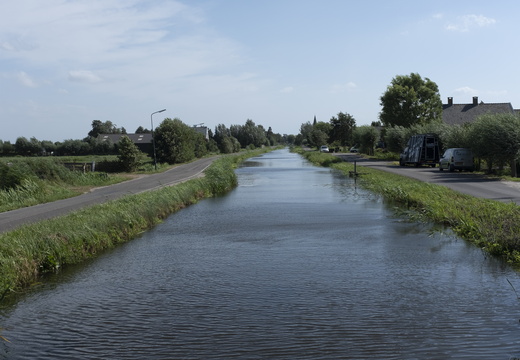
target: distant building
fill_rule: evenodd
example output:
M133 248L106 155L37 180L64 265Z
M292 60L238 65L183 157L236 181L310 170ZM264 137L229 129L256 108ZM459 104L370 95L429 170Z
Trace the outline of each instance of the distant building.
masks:
M122 136L127 136L142 152L149 153L153 152L152 141L152 137L151 133L143 133L139 134L99 134L97 138L103 141L110 141L115 144L119 142ZM209 134L208 127L195 125L193 128L195 132L200 133L204 136L206 140L209 140Z
M110 141L115 144L117 144L123 136L127 136L142 152L149 153L152 151L152 135L148 133L144 134L99 134L97 138L103 141Z
M448 103L443 105L443 110L442 117L444 122L449 125L461 125L465 123L470 123L475 121L478 116L486 114L518 114L520 111L513 109L512 103L490 103L478 102L478 98L476 95L473 99L472 103L466 104L453 104L453 97L448 97Z
M201 134L206 138L204 139L209 140L209 134L208 127L199 125L194 125L193 128L196 132Z

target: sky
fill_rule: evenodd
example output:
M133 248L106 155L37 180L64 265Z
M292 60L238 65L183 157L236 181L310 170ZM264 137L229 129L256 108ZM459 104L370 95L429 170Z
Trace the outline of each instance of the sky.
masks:
M164 118L178 118L188 125L204 124L214 131L216 125L243 125L249 119L280 134L298 134L301 124L316 120L327 122L340 112L351 114L359 127L379 120L380 98L395 76L415 73L436 82L444 104L450 96L457 103L471 103L473 95L486 103L508 102L520 109L519 33L520 2L513 0L500 1L338 0L19 0L0 2L0 140L15 142L18 137L55 141L86 138L93 120L110 121L132 133L140 126L157 127ZM164 108L164 113L151 114Z

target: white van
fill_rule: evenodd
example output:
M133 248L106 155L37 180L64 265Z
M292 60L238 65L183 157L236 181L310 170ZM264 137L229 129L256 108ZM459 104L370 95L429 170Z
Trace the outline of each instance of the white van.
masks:
M471 172L474 171L474 157L472 152L470 149L462 148L448 148L444 153L444 154L439 161L439 166L440 172L447 168L449 171L460 170L458 171L466 170Z

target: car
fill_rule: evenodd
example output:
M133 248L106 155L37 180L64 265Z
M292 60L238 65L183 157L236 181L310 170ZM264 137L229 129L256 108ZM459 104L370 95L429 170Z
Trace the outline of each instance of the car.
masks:
M328 153L329 151L329 150L328 146L324 145L320 147L320 152L324 152Z
M474 155L470 149L462 148L450 148L445 151L443 155L439 161L439 170L442 171L446 169L452 172L456 170L460 171L465 170L472 172L474 171Z
M358 147L356 146L354 146L350 148L350 152L353 153L358 153L359 151Z

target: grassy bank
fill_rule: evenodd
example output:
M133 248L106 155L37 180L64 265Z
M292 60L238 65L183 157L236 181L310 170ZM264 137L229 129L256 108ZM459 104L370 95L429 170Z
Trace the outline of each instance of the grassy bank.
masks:
M118 200L84 209L66 216L22 227L11 232L0 234L0 292L2 297L32 284L44 273L56 271L66 265L79 263L121 243L128 241L144 231L150 229L170 214L198 201L203 198L223 194L234 188L238 184L234 170L237 164L245 159L257 155L268 150L258 150L220 158L213 163L205 172L205 176L174 186L130 196Z
M413 220L426 220L449 226L460 237L473 243L490 254L502 257L510 263L516 266L520 266L520 207L512 203L508 204L495 201L476 198L453 191L443 186L425 183L420 181L378 170L359 166L356 171L364 173L358 179L358 184L375 193L382 195L384 199L393 203L406 210ZM316 165L327 166L340 170L347 176L354 168L353 164L345 162L329 154L301 151L303 155Z
M84 173L80 171L71 171L62 165L61 160L50 158L26 158L0 159L0 212L26 207L76 196L93 187L109 185L126 180L123 176L102 174L90 172Z

